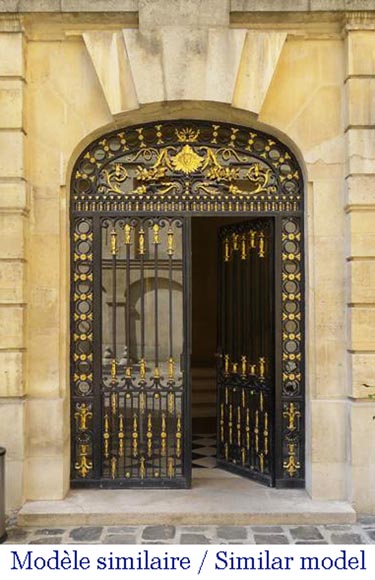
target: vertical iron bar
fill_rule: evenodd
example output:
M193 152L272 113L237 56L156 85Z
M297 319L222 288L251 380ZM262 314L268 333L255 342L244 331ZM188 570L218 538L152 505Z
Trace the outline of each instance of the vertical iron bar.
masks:
M130 461L130 465L129 469L131 474L131 478L134 478L136 475L133 468L134 464L133 449L133 441L132 437L133 431L134 407L134 391L131 392L130 405L130 417L129 421L130 425L129 433L130 433L129 439L130 443L129 448L130 446L129 455Z
M267 243L268 253L268 266L267 270L268 274L267 287L269 288L268 297L268 307L269 313L268 317L270 330L268 337L267 353L268 369L268 374L270 378L270 390L268 396L269 424L269 439L268 443L269 451L269 457L268 462L272 485L274 485L275 478L274 453L274 440L275 402L275 394L276 390L275 379L275 354L274 350L275 338L275 307L274 276L275 250L274 244L275 236L275 228L274 219L269 218L269 231Z
M233 283L233 277L235 257L235 252L232 252L232 258L229 264L230 266L229 270L228 283L229 307L229 325L228 323L229 331L229 343L230 345L229 352L231 363L234 359L235 354L234 347L235 349L234 340L234 313L235 311L234 306Z
M242 305L241 300L241 282L240 278L241 272L240 245L240 235L238 234L238 249L236 253L236 267L234 277L234 298L236 311L235 326L236 350L235 360L238 366L239 371L239 364L241 356L241 328L242 324L241 317L241 309ZM232 402L233 409L235 405L235 397ZM234 416L234 408L233 411L233 418ZM233 428L233 434L235 431Z
M246 253L246 259L242 260L241 286L242 290L242 302L243 306L242 319L242 335L241 356L247 356L247 340L248 326L247 322L248 310L248 306L247 281L247 267L248 261ZM243 235L245 235L245 240L247 237L247 232Z
M248 366L251 362L251 310L252 300L250 291L251 283L251 262L252 252L249 244L247 257L246 262L246 274L245 278L246 290L247 301L246 322L246 348L245 353L247 357ZM249 232L245 232L247 233L247 244L249 239ZM250 223L250 229L251 227L251 221Z
M220 377L223 367L225 349L224 351L223 332L223 316L219 316L222 311L223 290L222 292L222 277L224 269L224 242L219 229L218 229L216 236L217 256L217 269L216 276L217 292L216 315L216 352L217 356L216 361L216 431L216 455L218 458L218 452L220 440L220 394L219 385L221 382Z
M93 326L93 382L94 390L93 429L94 447L93 451L94 463L93 473L95 478L99 478L103 476L103 445L102 436L103 414L102 409L104 406L102 400L102 369L101 365L102 357L102 255L102 232L100 215L93 216L93 319L95 323Z
M254 260L255 264L254 273L253 283L254 289L254 340L255 344L254 353L254 362L257 366L257 374L259 374L259 358L261 354L260 349L260 335L261 331L260 316L260 297L259 288L260 282L259 259L260 261L257 248L254 252ZM259 231L257 229L257 234Z
M173 266L174 242L173 219L171 218L168 223L166 246L166 251L168 258L168 282L169 304L169 348L168 371L168 380L173 381L176 379L175 372L177 366L177 362L174 358L173 331ZM182 372L181 362L182 364L182 358L181 355L179 361L180 367L179 371Z
M131 304L130 289L131 283L130 260L130 250L131 252L130 244L127 244L126 247L126 312L126 330L127 352L127 357L128 359L127 364L130 368L131 364L131 339L130 335L131 331L131 327L130 312Z
M236 259L237 259L235 276L234 280L235 290L236 316L236 327L235 331L236 339L236 362L238 365L238 371L240 368L241 350L242 328L242 317L241 284L241 265L240 236L238 233L238 247ZM234 398L233 407L235 407L235 396ZM235 416L233 413L233 417Z
M131 228L130 224L127 224L129 230L128 234L125 229L125 237L126 263L125 267L126 285L125 326L127 350L127 359L126 364L127 368L130 368L132 363L131 356L131 275L131 237ZM131 430L129 430L129 426L131 427L132 423L127 412L128 400L127 396L128 392L126 388L124 395L123 403L124 407L123 413L124 417L124 477L126 478L127 468L131 474ZM130 454L128 458L127 452Z
M159 343L158 320L158 245L156 242L154 245L154 264L155 262L154 271L154 299L155 317L154 315L155 321L155 369L158 369L159 365Z
M282 355L283 351L282 344L282 254L282 218L278 216L274 218L274 238L273 242L274 248L274 348L275 355L274 360L274 418L272 432L273 430L273 444L274 454L272 470L273 474L273 481L278 481L282 482L283 478L283 465L282 467L283 455L282 408Z
M226 290L225 279L229 262L225 259L225 237L223 234L223 229L219 229L217 237L217 244L218 248L217 257L217 284L218 288L216 309L217 315L217 351L218 357L216 363L217 368L216 379L216 458L219 459L222 453L221 428L221 409L223 385L223 380L225 369L225 357L227 353L226 334Z
M236 288L236 280L237 258L237 251L233 251L232 268L230 284L231 297L232 309L231 323L232 327L231 329L232 349L232 358L233 362L237 362L237 337L236 333L237 319L237 311Z
M218 351L223 357L227 352L227 332L226 327L227 323L226 318L227 307L226 302L227 301L225 280L229 262L224 260L225 244L225 238L222 237L219 241L219 249L218 262L219 274L218 278L219 284L218 308L217 312L218 322L219 346L222 350ZM224 357L221 362L223 367L224 362Z
M168 253L169 263L169 320L169 355L170 359L173 359L173 255Z
M140 365L141 379L142 377L142 369L146 369L145 356L145 291L144 268L145 238L144 221L140 220L140 224L138 244L138 249L140 257L140 267L141 285L140 289L141 293L141 361ZM143 449L143 419L141 411L141 397L143 400L144 394L144 384L138 393L137 420L138 418L138 452L136 460L136 477L139 478L140 474L139 464L140 466L140 459Z
M157 406L158 410L158 424L159 446L158 462L159 468L159 477L163 477L162 464L162 436L161 438L162 432L162 414L161 401L161 397L160 392L157 400L158 402Z
M259 280L258 284L260 289L263 290L259 292L260 302L260 357L265 357L265 339L267 318L265 304L266 306L265 294L267 291L266 281L265 276L266 270L264 267L267 256L259 259ZM262 221L261 227L264 232L264 223Z
M265 355L269 363L268 371L271 377L274 382L274 376L272 371L273 357L273 346L272 342L274 333L274 322L273 318L274 312L274 292L272 292L273 286L273 271L272 271L274 259L274 250L273 246L274 232L273 234L274 224L272 218L269 221L270 226L269 227L267 241L267 280L266 282L268 290L268 302L267 306L268 316L268 327L271 329L268 337L266 351Z
M145 291L144 284L144 252L140 252L140 269L141 285L140 289L141 293L141 359L144 360L145 356L145 300L144 289ZM143 229L142 221L140 221L141 229Z
M113 354L111 366L112 386L111 399L110 403L111 407L110 422L111 427L110 450L110 461L115 460L116 448L117 420L117 413L114 412L112 406L112 397L116 395L115 385L116 379L117 349L117 241L116 222L114 219L111 234L110 246L112 257L112 352ZM117 397L116 399L116 408L117 406Z
M117 305L117 289L116 285L117 279L116 271L117 259L116 251L112 251L112 343L113 359L116 360L117 340L117 319L116 315ZM116 229L116 224L114 221L113 227L113 231L117 230Z
M186 479L186 487L191 488L192 466L192 440L191 393L191 374L190 370L191 360L192 322L192 256L191 233L191 218L187 217L183 219L182 232L182 253L183 275L184 309L184 351L183 355L184 359L183 387L182 426L182 431L184 435L183 458L183 473Z
M152 423L152 429L151 450L152 458L151 456L152 473L152 477L155 477L155 469L156 465L155 452L156 447L155 442L157 440L157 436L155 432L156 430L157 423L156 419L155 404L155 399L153 393L151 393L150 396L151 417Z
M255 361L255 348L254 337L255 331L254 309L255 311L254 304L255 300L254 293L254 249L251 249L250 253L249 266L249 290L250 302L249 325L249 350L250 364L253 365ZM249 403L250 401L250 395L249 397Z

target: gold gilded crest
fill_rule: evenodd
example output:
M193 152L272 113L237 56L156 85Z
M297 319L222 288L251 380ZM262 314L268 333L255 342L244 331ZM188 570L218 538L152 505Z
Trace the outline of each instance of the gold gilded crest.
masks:
M178 171L180 171L186 174L189 174L197 171L202 164L202 158L194 151L190 145L186 144L181 150L171 161L174 168Z

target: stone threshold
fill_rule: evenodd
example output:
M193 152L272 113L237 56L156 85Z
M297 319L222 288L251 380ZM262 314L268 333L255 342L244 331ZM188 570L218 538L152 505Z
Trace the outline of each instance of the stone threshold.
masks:
M245 525L249 524L264 525L307 524L347 524L356 522L356 513L349 503L342 501L324 501L311 499L305 490L276 490L219 470L198 469L193 471L193 486L191 490L71 490L64 500L38 501L27 501L18 514L18 525L23 526L127 525L165 524L180 525Z

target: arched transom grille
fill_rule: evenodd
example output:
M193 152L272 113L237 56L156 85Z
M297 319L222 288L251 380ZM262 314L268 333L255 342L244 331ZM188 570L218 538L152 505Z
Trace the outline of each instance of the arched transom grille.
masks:
M133 127L109 134L91 144L80 158L73 171L73 209L80 211L230 211L297 211L301 209L302 199L302 179L298 165L292 153L278 140L255 130L224 124L179 121Z

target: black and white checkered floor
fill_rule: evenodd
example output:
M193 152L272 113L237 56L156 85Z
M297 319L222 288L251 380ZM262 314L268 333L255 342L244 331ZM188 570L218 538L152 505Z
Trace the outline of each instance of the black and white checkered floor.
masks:
M217 464L216 457L216 434L199 434L193 435L192 442L192 468L206 468L211 469L216 468Z

